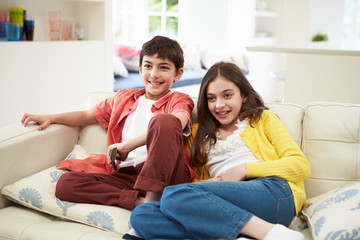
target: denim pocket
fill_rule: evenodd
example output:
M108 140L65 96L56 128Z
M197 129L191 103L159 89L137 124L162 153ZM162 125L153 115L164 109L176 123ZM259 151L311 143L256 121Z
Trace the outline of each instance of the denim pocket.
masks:
M286 226L289 226L294 216L295 209L294 204L294 200L292 195L287 198L282 198L278 200L278 203L276 217L277 222Z

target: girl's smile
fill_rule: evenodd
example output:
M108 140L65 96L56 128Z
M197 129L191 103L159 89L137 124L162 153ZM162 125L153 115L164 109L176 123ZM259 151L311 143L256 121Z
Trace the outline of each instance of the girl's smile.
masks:
M220 128L229 130L237 128L235 126L238 120L244 98L242 96L238 87L234 83L227 79L221 76L217 76L208 86L207 91L208 104L208 108L212 115L218 120L221 125Z

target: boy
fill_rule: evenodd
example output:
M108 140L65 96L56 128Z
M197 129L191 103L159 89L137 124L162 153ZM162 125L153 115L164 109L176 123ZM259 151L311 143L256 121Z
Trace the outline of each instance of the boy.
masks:
M186 94L169 91L172 84L181 78L184 64L183 51L177 42L165 37L157 36L144 44L140 53L139 70L146 89L124 89L119 91L113 96L96 105L91 110L48 115L33 115L25 113L21 121L26 126L31 121L39 123L39 130L43 130L52 123L59 123L74 126L81 126L99 122L107 131L108 153L88 158L85 163L107 162L104 173L84 172L91 168L84 167L75 160L64 160L57 166L62 169L73 170L63 174L57 182L55 195L61 200L73 202L113 205L132 210L136 205L146 202L159 200L163 191L166 186L190 181L193 174L188 164L184 162L183 145L183 135L188 136L191 131L191 114L194 104L190 97ZM112 148L117 148L119 163L116 171L111 170L112 164L110 160L110 156Z

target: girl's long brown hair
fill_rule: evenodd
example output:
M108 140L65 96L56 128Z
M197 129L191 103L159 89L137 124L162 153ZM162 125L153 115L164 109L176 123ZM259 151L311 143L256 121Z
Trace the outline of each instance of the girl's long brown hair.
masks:
M198 167L206 163L207 159L206 148L205 146L210 146L216 143L217 139L216 134L217 129L220 127L220 123L216 119L211 113L208 108L207 95L207 90L208 86L217 76L221 76L234 83L240 90L241 95L246 98L246 102L243 103L240 112L239 117L241 121L248 117L251 127L253 122L254 123L259 120L264 109L268 109L264 104L262 97L255 91L239 67L233 63L225 62L218 62L211 67L203 78L200 88L197 106L198 120L199 126L190 151L190 158L193 166Z

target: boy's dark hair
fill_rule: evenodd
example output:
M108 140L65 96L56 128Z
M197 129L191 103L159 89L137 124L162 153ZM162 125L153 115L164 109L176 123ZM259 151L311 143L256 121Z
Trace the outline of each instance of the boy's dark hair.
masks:
M147 42L143 44L140 54L139 64L142 65L143 57L146 56L152 56L156 54L158 58L163 59L167 59L174 63L176 70L177 71L184 66L184 60L183 51L180 45L177 41L171 39L163 36L155 36L154 38Z

